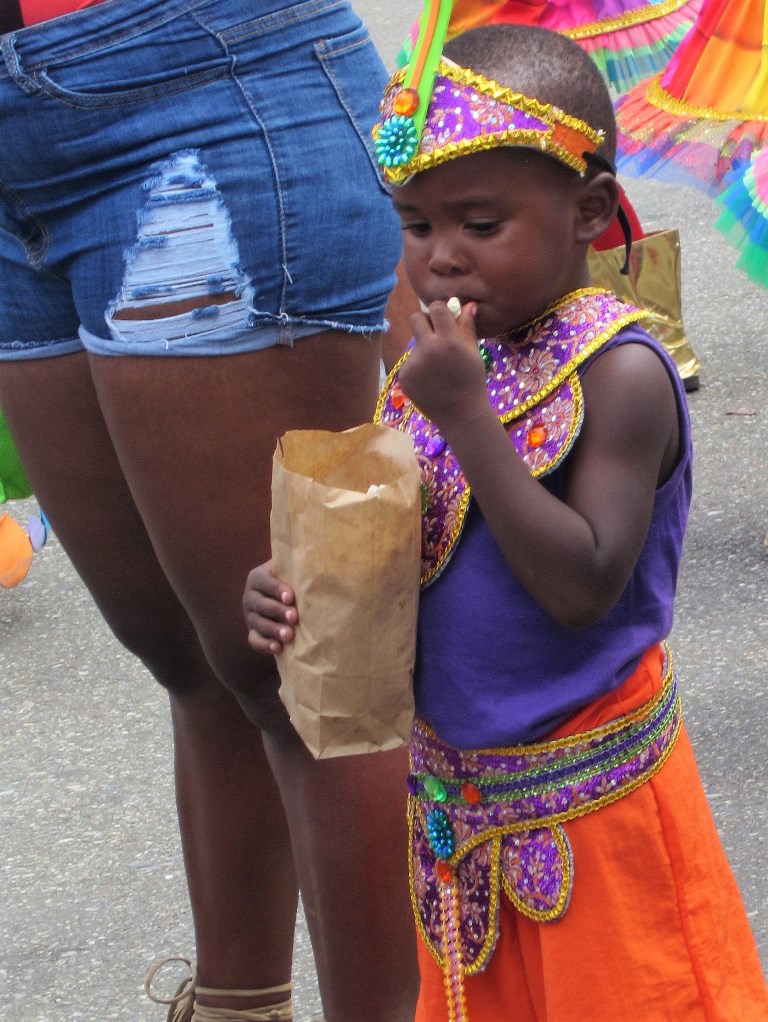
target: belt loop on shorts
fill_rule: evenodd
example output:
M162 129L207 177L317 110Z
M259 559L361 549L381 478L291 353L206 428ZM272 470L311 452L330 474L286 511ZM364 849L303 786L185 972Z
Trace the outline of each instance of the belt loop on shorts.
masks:
M13 33L9 33L0 37L0 50L10 77L21 90L28 95L34 95L41 91L40 85L33 79L23 72L15 47L15 37Z
M277 346L284 346L293 347L294 339L293 325L285 314L281 314L276 343Z

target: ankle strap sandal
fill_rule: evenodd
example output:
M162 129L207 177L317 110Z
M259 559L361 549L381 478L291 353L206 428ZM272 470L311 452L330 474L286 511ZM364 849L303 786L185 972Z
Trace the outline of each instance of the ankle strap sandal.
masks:
M292 1022L293 1012L290 983L269 988L245 990L216 989L199 985L196 963L181 956L169 956L157 962L150 968L145 981L145 993L153 1002L170 1006L166 1022ZM191 973L181 983L172 998L159 997L152 988L155 977L162 968L171 962L180 962L186 965ZM202 1005L197 1002L197 996L256 999L270 995L282 998L274 1003L241 1009Z

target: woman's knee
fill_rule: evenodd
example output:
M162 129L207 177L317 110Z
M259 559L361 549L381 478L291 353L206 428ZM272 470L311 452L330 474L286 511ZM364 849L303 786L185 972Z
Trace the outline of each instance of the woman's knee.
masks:
M248 718L261 729L276 734L284 733L289 727L289 719L278 694L280 679L274 657L257 653L248 647L245 641L228 643L203 639L207 659L218 679L236 698Z
M247 645L244 628L228 627L225 622L217 621L208 628L202 623L195 624L179 604L164 609L155 605L150 613L129 613L124 606L100 606L102 613L118 641L144 664L155 679L172 694L182 696L215 686L222 686L234 696L251 722L263 729L278 732L286 729L288 718L278 695L280 681L274 658L258 654Z
M100 609L107 624L119 643L142 662L154 679L169 692L180 695L218 682L206 659L194 627L189 619L182 613L164 615L160 613L144 614L126 614L122 608L111 608L101 603Z

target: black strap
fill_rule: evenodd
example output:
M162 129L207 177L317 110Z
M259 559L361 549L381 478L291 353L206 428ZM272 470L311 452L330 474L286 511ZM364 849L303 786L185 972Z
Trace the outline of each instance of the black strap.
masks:
M632 231L630 222L626 212L621 203L619 203L616 215L623 232L625 241L625 260L623 265L620 270L620 274L628 275L630 268L630 259L632 240Z
M23 27L21 12L18 0L0 0L0 35Z

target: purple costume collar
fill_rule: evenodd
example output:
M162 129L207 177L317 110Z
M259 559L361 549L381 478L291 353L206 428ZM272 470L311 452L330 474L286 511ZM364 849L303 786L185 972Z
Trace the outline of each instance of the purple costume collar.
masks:
M567 295L533 322L505 339L484 339L479 344L487 370L488 399L502 422L508 425L509 439L535 478L553 471L570 451L580 431L583 415L583 396L576 369L625 326L649 314L620 302L612 293L590 287ZM375 420L411 435L421 471L423 501L422 554L422 585L432 583L446 566L461 532L471 492L455 456L434 424L420 413L404 394L398 382L398 370L408 355L407 351L388 378L376 411Z

